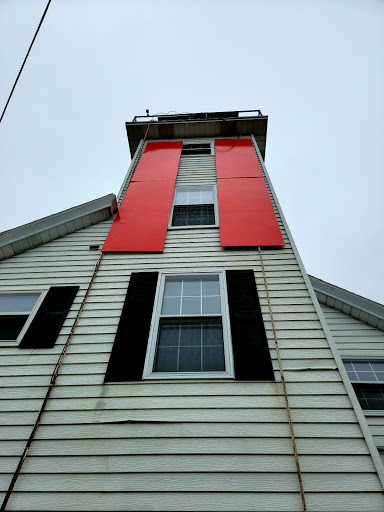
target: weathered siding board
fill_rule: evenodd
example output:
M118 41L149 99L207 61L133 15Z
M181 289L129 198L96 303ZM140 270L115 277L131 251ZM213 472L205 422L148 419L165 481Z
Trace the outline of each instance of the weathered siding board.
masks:
M113 496L113 510L120 511L162 511L166 510L177 512L181 510L197 512L203 510L208 512L213 511L235 511L264 512L268 510L287 512L297 512L302 507L299 492L256 492L251 493L237 492L183 492L179 493L165 492L158 493L136 492L125 493L115 492ZM28 494L28 510L70 510L80 511L89 509L89 503L93 504L92 511L99 511L111 510L111 493L95 492L71 492L65 493L56 492L46 493L34 493ZM315 512L378 512L383 503L380 493L347 493L307 493L308 509ZM24 493L15 492L10 501L10 510L24 510L26 497Z
M81 476L66 474L54 474L47 480L47 474L24 474L20 479L15 490L22 492L34 491L36 487L43 491L49 491L53 486L59 491L80 491L89 492L95 489L106 492L110 491L125 492L145 491L149 487L155 492L161 492L165 487L169 486L170 491L183 492L187 491L192 492L200 491L213 492L235 492L239 491L252 492L272 492L277 488L282 492L290 492L295 486L297 477L292 473L286 474L282 480L280 473L258 473L256 478L253 473L211 473L211 478L205 473L173 474L170 482L169 474L150 474L144 475L140 473L120 474L89 473ZM375 482L369 475L357 475L352 473L337 481L333 474L323 474L319 475L307 474L303 475L304 484L309 492L319 492L372 491L380 491L381 487L378 478ZM0 474L0 487L2 484L2 478Z
M156 510L230 510L297 511L301 509L299 490L275 348L272 327L258 249L220 249L219 228L193 228L168 231L163 253L152 255L132 254L105 254L47 407L9 505L9 510ZM277 382L198 381L194 380L103 384L104 376L131 273L137 271L192 272L250 268L254 270ZM311 511L381 510L384 506L381 486L362 434L285 231L273 202L286 244L284 248L262 249L263 258L286 378L308 505ZM30 289L47 284L80 284L81 288L54 348L22 351L10 343L3 346L0 385L3 389L0 435L5 456L0 466L2 489L6 489L37 414L57 358L70 330L99 254L88 250L90 244L102 244L111 224L109 220L19 255L0 264L0 282L11 289ZM215 183L215 156L206 157L181 157L177 184ZM361 506L369 494L368 507Z

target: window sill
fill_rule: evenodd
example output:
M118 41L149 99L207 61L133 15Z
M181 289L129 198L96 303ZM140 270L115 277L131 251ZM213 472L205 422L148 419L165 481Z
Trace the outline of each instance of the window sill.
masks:
M365 416L384 416L384 410L368 410L362 409L363 412Z
M209 229L215 228L219 228L219 225L192 225L188 226L169 226L168 229L171 230L182 230L189 229L187 230L194 229L206 229L211 228Z
M234 379L234 375L232 375L226 372L214 372L210 373L206 372L200 374L188 372L182 373L183 372L172 373L174 372L162 373L158 372L156 373L152 373L143 377L143 380L171 380L171 381L188 379L193 381L205 379L211 380L222 379Z

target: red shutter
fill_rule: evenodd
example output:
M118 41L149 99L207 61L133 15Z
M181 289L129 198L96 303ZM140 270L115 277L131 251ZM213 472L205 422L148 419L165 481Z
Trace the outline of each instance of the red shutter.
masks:
M215 141L218 191L218 197L220 232L220 238L221 246L227 247L234 246L280 246L284 243L257 157L251 139L224 139Z
M182 146L182 141L172 141L168 142L149 142L142 156L110 230L102 250L106 252L110 251L129 252L159 252L163 251L171 208L176 178Z
M132 181L167 181L167 180L175 182L182 148L182 141L168 141L164 142L148 142L135 172L132 178Z
M251 139L221 139L215 141L215 147L217 171L217 179L226 178L240 177L244 178L251 177L256 178L263 177L262 173L253 144Z

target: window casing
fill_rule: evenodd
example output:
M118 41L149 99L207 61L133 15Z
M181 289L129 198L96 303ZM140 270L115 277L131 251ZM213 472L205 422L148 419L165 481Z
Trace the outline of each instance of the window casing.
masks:
M19 343L22 339L32 320L39 308L48 290L32 292L31 291L19 292L4 292L0 294L0 341L13 342Z
M384 359L351 359L343 361L346 370L360 404L363 410L370 410L375 411L379 410L384 411Z
M179 186L175 188L174 195L169 224L169 228L211 227L218 227L218 221L217 188L213 185L206 185L204 186Z
M224 273L187 274L161 274L158 284L143 375L144 379L189 378L233 378L234 374L225 278Z

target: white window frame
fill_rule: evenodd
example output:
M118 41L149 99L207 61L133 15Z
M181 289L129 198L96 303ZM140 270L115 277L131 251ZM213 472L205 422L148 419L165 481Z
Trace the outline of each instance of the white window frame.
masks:
M43 288L45 289L38 288L40 289L24 289L15 291L14 289L10 290L2 289L0 295L10 295L8 294L16 295L20 294L33 293L35 294L40 293L40 295L31 311L30 312L20 311L4 312L0 312L0 316L12 316L29 315L25 323L16 340L14 339L4 340L0 340L0 345L12 343L12 344L17 345L20 343L34 318L48 292L49 288Z
M365 362L363 361L372 362L376 361L379 362L384 361L384 356L375 356L369 355L359 356L361 355L355 356L343 355L342 358L344 368L348 377L349 378L347 370L344 364L346 362L360 362L358 361ZM369 416L384 416L384 410L372 409L362 409L364 415ZM353 381L349 379L350 382L352 386L360 384L378 385L384 385L384 381L363 381L359 380Z
M217 185L213 184L208 184L204 185L180 185L175 187L172 203L171 211L168 225L168 229L173 229L171 230L180 229L198 229L215 228L219 227L219 213L218 208L217 189ZM174 226L172 224L174 208L176 206L184 206L182 205L175 205L175 201L177 189L186 188L193 188L200 189L203 187L208 187L212 187L213 191L213 203L207 203L209 204L213 204L214 208L215 224L203 225Z
M143 373L143 379L229 379L234 379L234 374L233 353L231 340L229 314L226 283L225 276L225 271L220 272L200 273L160 273L158 281L153 311L149 337L146 356ZM160 317L164 293L165 281L167 277L177 278L192 277L208 277L210 276L218 276L219 278L221 305L221 315L204 314L198 315L193 314L189 315L169 315L169 318L199 318L217 316L222 318L225 371L211 372L154 372L153 368L157 344Z
M186 145L184 146L195 144L209 144L211 153L210 154L206 154L190 155L181 154L181 158L188 157L205 157L214 156L215 154L215 142L213 141L197 141L191 142L193 141L187 141L183 140L183 146Z

